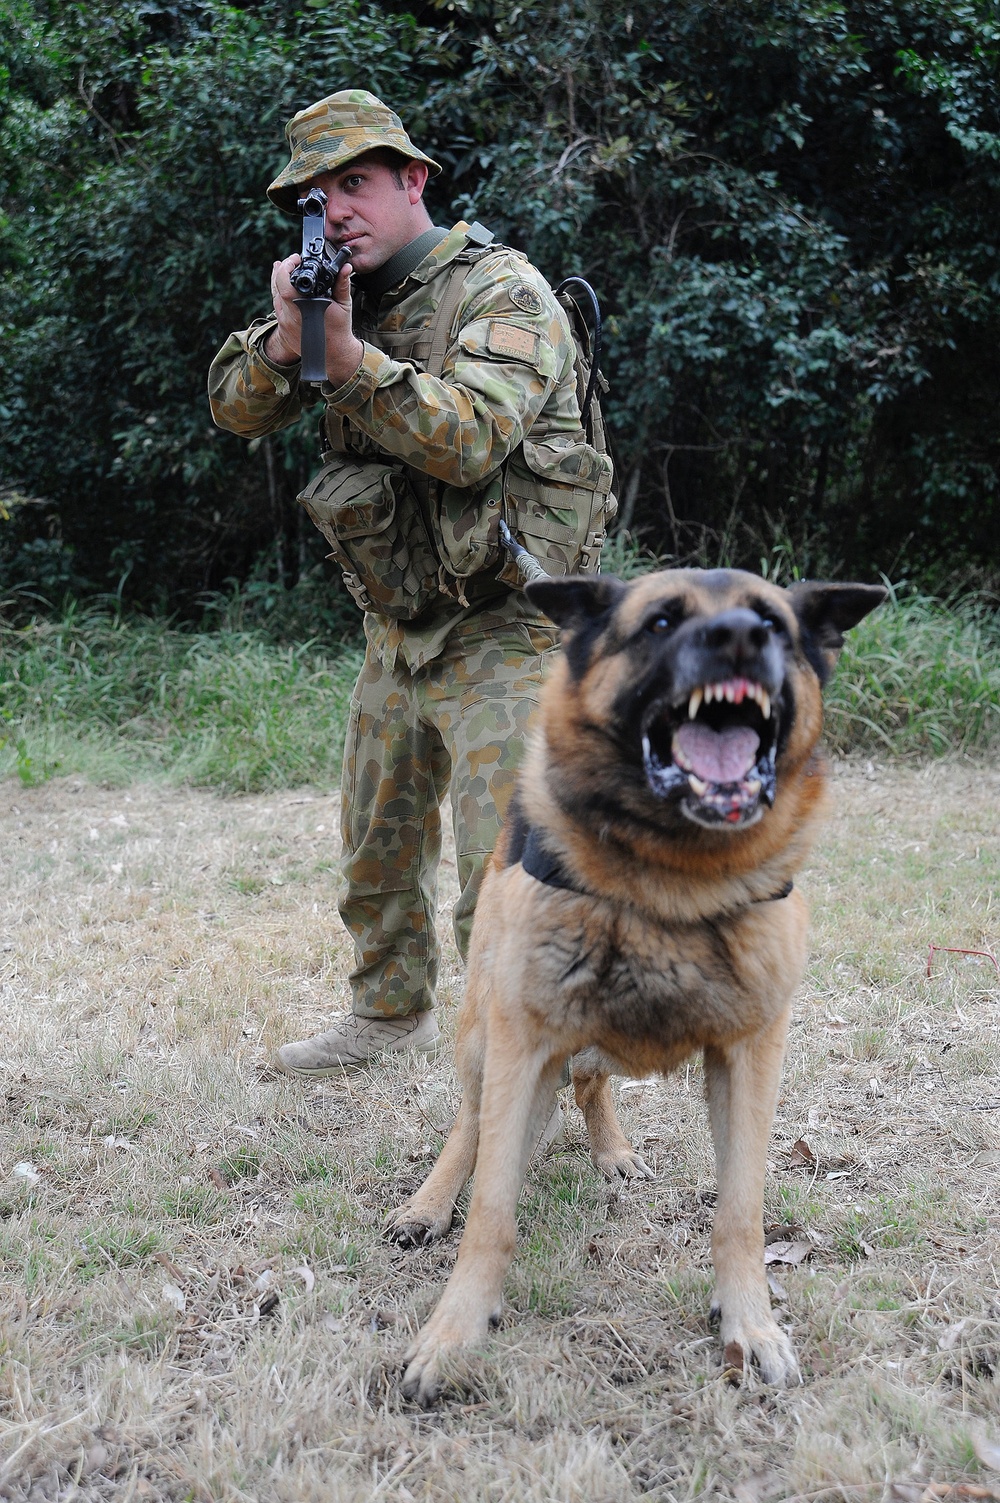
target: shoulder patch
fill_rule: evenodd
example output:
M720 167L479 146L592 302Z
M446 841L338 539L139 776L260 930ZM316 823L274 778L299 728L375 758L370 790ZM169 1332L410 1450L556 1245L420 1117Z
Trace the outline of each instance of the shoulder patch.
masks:
M536 290L528 285L521 283L508 290L508 296L515 306L532 315L539 315L543 310L543 303L542 299Z
M492 319L489 324L487 347L492 354L510 357L533 365L537 364L539 348L539 335L533 331Z

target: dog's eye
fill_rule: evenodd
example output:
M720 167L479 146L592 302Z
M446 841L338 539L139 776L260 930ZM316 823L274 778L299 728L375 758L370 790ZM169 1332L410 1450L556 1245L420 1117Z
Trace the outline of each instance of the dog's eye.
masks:
M781 617L776 613L761 605L752 607L761 620L761 624L777 636L787 636L787 628Z
M676 617L665 611L659 611L646 622L646 630L653 634L663 634L674 630L678 623Z

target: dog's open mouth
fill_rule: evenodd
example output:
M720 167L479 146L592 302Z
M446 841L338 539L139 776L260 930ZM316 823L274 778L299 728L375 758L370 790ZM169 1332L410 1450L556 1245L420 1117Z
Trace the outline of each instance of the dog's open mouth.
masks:
M747 678L737 677L695 687L680 705L657 701L648 708L642 723L643 760L648 786L658 797L679 799L682 812L696 823L708 826L744 826L755 822L762 814L762 802L772 806L776 792L775 761L778 727L777 708L764 686Z

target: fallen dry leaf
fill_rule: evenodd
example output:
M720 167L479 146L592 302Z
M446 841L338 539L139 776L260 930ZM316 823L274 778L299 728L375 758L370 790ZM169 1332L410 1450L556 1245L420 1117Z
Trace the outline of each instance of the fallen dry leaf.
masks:
M764 1238L765 1246L778 1242L784 1242L796 1240L809 1235L804 1227L796 1223L782 1223L765 1227Z
M759 1472L736 1484L733 1490L736 1503L767 1503L784 1489L784 1483L778 1475L772 1472Z
M96 1441L87 1451L82 1463L80 1475L85 1476L104 1467L110 1458L111 1454L107 1447Z
M780 1263L796 1266L813 1253L813 1246L811 1242L804 1240L799 1241L776 1241L765 1247L764 1259L765 1264Z
M161 1265L170 1277L173 1282L179 1285L184 1281L185 1276L181 1268L169 1258L167 1254L162 1252L158 1252L154 1254L155 1261Z
M801 1138L794 1143L790 1152L788 1168L807 1166L815 1166L817 1161L814 1153L805 1139Z
M982 1464L996 1471L1000 1471L1000 1441L980 1431L974 1431L970 1436L976 1456Z
M981 1500L985 1503L996 1503L1000 1496L994 1489L974 1484L963 1483L954 1485L946 1483L931 1482L922 1493L919 1503L935 1503L939 1500Z
M182 1290L172 1283L166 1283L161 1289L161 1298L179 1313L185 1313L187 1302L186 1297Z
M953 1350L960 1342L964 1333L972 1323L969 1318L963 1318L948 1326L939 1338L938 1343L939 1349L943 1351Z
M767 1279L768 1287L772 1294L780 1301L786 1301L788 1297L787 1291L770 1269L767 1274Z

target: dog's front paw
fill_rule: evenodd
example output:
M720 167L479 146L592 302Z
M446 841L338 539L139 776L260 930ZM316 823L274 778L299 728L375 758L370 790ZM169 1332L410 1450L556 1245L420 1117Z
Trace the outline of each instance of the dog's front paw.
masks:
M404 1359L406 1366L401 1386L404 1397L419 1404L424 1410L432 1407L440 1396L445 1382L442 1364L444 1352L434 1340L427 1338L423 1332L417 1342L409 1349Z
M795 1352L790 1340L773 1319L769 1317L755 1321L728 1320L723 1314L720 1331L726 1367L737 1373L745 1373L754 1363L764 1382L776 1386L794 1386L802 1381Z
M595 1166L608 1180L625 1179L652 1179L656 1177L654 1172L631 1145L625 1145L622 1149L606 1150L593 1155Z
M439 1210L421 1209L415 1200L408 1200L389 1215L384 1225L384 1234L406 1248L427 1246L444 1236L450 1229L453 1217L453 1208L449 1206Z
M449 1381L452 1369L458 1366L454 1359L464 1350L486 1338L488 1322L477 1322L474 1332L456 1324L439 1321L433 1317L404 1356L406 1365L401 1386L404 1397L417 1403L425 1409L433 1406Z

